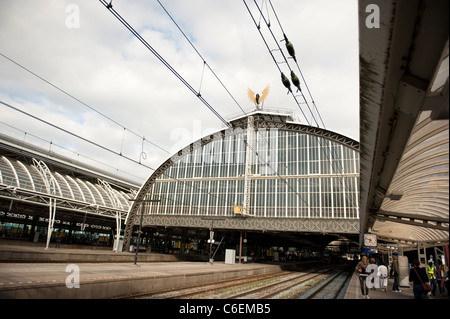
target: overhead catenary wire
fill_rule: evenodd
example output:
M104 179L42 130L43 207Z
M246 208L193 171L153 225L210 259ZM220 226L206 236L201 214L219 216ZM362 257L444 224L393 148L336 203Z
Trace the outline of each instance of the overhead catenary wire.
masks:
M22 142L25 142L25 138L26 136L30 136L41 141L45 142L49 144L49 148L48 153L50 154L55 152L52 150L52 146L55 146L67 152L73 153L75 155L79 157L82 157L100 164L115 170L117 173L120 172L141 180L144 178L142 176L138 176L128 172L120 170L118 168L106 163L93 158L74 151L66 147L60 145L52 141L50 141L36 135L13 126L4 122L0 121L0 123L11 128L21 132L24 134L24 141Z
M299 71L301 77L311 99L313 105L317 113L324 128L326 128L325 124L316 105L315 101L312 95L308 85L305 79L298 63L298 61L294 61ZM284 30L279 19L274 7L273 6L271 0L268 0L273 12L276 19L281 30L283 34L285 34Z
M113 9L112 5L107 3L103 0L99 0L136 38L168 68L189 90L193 93L221 120L227 127L231 127L231 125L201 96L200 92L197 92L166 60L132 27L128 23L125 19L121 17L119 13ZM204 63L211 71L230 95L244 113L245 113L241 106L237 102L212 69L206 61L201 55L198 51L193 45L184 33L178 26L175 21L171 18L185 37L190 42L194 49L197 53L202 59ZM170 15L160 2L160 4L169 16ZM185 182L178 179L174 179L181 182L186 185ZM193 185L188 185L193 188Z
M100 148L106 151L122 157L128 160L145 167L155 171L154 167L151 167L122 154L102 145L99 144L78 134L72 132L59 126L49 122L39 117L18 108L13 106L12 105L0 100L0 104L2 104L14 110L30 117L52 127L75 137L95 146Z
M275 64L281 74L283 72L278 64L278 63L262 33L250 9L245 1L246 0L243 0L244 4L246 7L250 15L262 38L264 43L270 54L275 63ZM296 98L295 95L293 95L294 99L299 107L299 108L308 124L311 126L306 115L300 106L299 103Z
M225 126L231 127L229 123L202 97L200 93L196 91L154 48L132 27L128 23L125 19L121 17L119 13L113 9L111 3L107 4L104 0L99 0L140 42L152 53L192 92L212 111L214 115L220 119ZM202 59L204 63L204 67L206 65L216 77L222 85L241 109L243 111L240 106L212 69L198 51L189 40L182 30L177 26L179 29L188 40L194 48L197 53ZM174 179L186 185L186 183L180 179L174 178ZM169 16L170 15L160 2L160 4ZM166 173L162 174L170 178L173 178ZM192 188L195 189L194 185L187 184ZM176 24L174 20L171 18L174 23Z
M142 139L144 137L139 134L121 124L115 120L103 113L99 111L90 105L82 101L76 97L72 94L52 83L23 65L15 61L4 54L0 52L0 55L11 62L44 82L66 95L83 105L105 118L124 129L123 135L127 131ZM167 153L170 153L160 146L153 142L146 140L146 142Z
M267 26L270 33L283 57L284 61L287 65L289 69L289 71L292 71L287 59L282 50L276 38L271 29L270 22L267 21L261 9L256 2L256 0L254 0L254 2L266 25ZM280 67L273 54L273 50L270 50L270 49L260 29L261 28L257 26L258 30L260 34L267 46L271 55L276 63L277 68L279 69L280 73L283 73ZM313 118L318 128L320 126L314 115L314 114L311 109L308 102L303 94L301 92L301 95L303 98ZM297 99L295 95L291 90L291 93L297 105L304 115L309 125L311 126L311 124L308 120L306 116L301 108L300 104L297 100ZM252 14L244 0L244 2L255 23L255 21Z
M175 25L185 38L195 51L197 54L202 60L204 64L203 66L203 70L202 72L204 72L204 67L206 66L211 72L219 82L235 103L246 116L246 112L244 110L231 93L212 68L201 54L193 44L192 42L172 16L160 1L158 0L158 2L162 8ZM202 79L203 77L203 73L202 74Z
M239 107L244 114L244 115L248 115L246 113L235 99L222 83L218 77L215 73L207 63L203 57L190 40L183 31L178 24L162 4L159 0L158 1L158 2L163 9L176 26L193 48L195 51L203 61L205 66L206 64L208 67L215 76L224 87L225 89L230 95ZM291 190L293 190L291 186L289 185L288 181L279 175L276 169L275 169L267 162L262 163L262 164L267 166L271 168L279 178L285 182ZM260 157L254 148L244 140L245 144L255 153L257 157L259 162L261 163L261 158ZM300 198L303 202L304 200L302 197L298 192L295 192ZM260 20L262 16L263 18L262 12L261 13ZM268 8L266 4L267 10L267 14L268 12ZM202 74L202 79L203 77L203 72Z
M200 93L195 90L166 60L136 31L112 6L112 5L104 0L99 0L113 15L116 18L146 47L151 53L179 79L203 104L226 126L230 128L230 124L202 97Z

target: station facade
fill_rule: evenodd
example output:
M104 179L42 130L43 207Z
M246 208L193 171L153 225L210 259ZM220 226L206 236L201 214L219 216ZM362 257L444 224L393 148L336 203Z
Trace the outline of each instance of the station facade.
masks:
M329 234L359 234L359 145L356 141L325 129L304 125L294 121L291 114L258 110L229 122L231 127L204 137L180 150L160 166L141 187L129 212L125 229L125 247L129 245L133 227L162 227L209 229L274 233L279 232Z

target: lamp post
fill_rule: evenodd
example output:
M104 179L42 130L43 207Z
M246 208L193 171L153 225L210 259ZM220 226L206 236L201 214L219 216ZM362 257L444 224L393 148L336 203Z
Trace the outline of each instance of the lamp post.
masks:
M209 261L212 265L212 248L214 232L213 228L214 226L214 220L220 221L225 219L224 218L210 217L212 218L205 217L201 217L202 220L211 220L210 235L209 243L210 243L209 257Z
M161 201L159 200L147 200L143 199L143 200L130 199L130 201L134 201L139 203L141 206L141 214L139 226L137 242L136 247L136 249L134 261L134 265L137 265L137 261L139 249L140 240L140 236L142 232L141 230L142 228L143 219L144 211L144 207L143 203L147 202L154 203L158 203Z

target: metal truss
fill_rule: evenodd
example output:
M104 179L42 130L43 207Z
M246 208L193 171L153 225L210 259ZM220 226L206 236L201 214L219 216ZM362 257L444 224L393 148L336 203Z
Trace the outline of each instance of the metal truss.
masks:
M33 162L35 167L39 170L43 178L44 183L48 194L53 196L49 196L49 204L48 202L49 210L49 218L47 236L46 245L45 249L48 249L49 244L53 231L53 227L55 219L56 211L56 200L52 197L56 194L56 185L57 183L55 178L50 170L44 162L40 160L39 161L33 158Z
M383 241L386 243L378 243L378 250L383 251L389 251L402 249L400 250L404 251L408 251L434 247L448 245L450 240L447 238L440 240L432 240L420 242L414 241L410 239L389 237L383 236L379 236L378 239Z
M146 214L143 218L143 226L157 226L176 227L199 228L209 229L211 226L211 220L214 220L214 229L235 230L270 231L317 233L350 234L359 234L359 219L342 219L296 218L276 218L221 216L197 216L175 215L166 215ZM135 224L140 223L137 216L134 221Z
M120 211L121 216L127 214L126 210L91 204L84 202L65 198L57 196L52 196L48 194L19 188L0 185L0 199L9 200L12 202L18 202L36 205L45 206L49 207L50 203L65 211L69 211L100 216L110 218L116 218L117 211Z
M114 244L113 251L116 252L118 251L118 247L119 243L121 230L122 226L122 213L119 209L121 206L120 202L116 196L116 194L108 182L104 180L98 178L98 182L102 185L110 199L113 207L117 209L115 210L116 228L116 240L114 240Z
M253 150L255 149L254 144L254 134L255 136L254 127L254 121L253 116L248 116L247 137L245 171L245 175L244 180L245 178L244 189L244 197L242 211L242 215L250 215L249 213L250 201L252 185L252 178L251 180L252 172L252 167L254 163L253 154Z
M379 210L376 214L376 218L379 220L388 221L422 227L440 230L449 231L449 220L441 217L425 216L426 215L408 214Z

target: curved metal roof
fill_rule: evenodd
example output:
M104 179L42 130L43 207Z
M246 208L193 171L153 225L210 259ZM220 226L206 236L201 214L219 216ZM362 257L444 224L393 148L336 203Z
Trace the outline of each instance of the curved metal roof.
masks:
M413 132L387 192L387 196L382 203L377 219L372 228L385 235L387 240L390 235L404 241L417 241L426 242L448 239L449 179L449 123L445 120L432 121L428 118L416 124L416 128ZM400 218L401 227L397 226ZM418 227L419 223L426 227Z
M371 28L366 25L366 7L373 3L368 0L359 1L360 57L360 138L361 148L360 156L361 202L361 234L368 232L376 233L381 241L387 243L396 243L398 247L405 250L420 247L448 244L449 169L448 42L448 1L443 0L427 1L401 1L381 0L376 2L381 14L379 28Z
M19 201L31 203L40 203L39 197L52 197L59 201L58 207L68 210L74 210L86 212L107 217L115 217L115 212L120 211L124 215L128 210L130 205L129 200L134 197L134 192L128 192L119 188L111 187L109 183L103 179L85 178L80 174L72 175L57 171L54 169L50 170L43 161L32 158L32 161L22 160L17 159L11 156L0 155L0 190L8 192L0 194L3 199L9 198L15 201ZM50 178L54 186L50 187L49 180ZM42 168L49 169L45 172Z

